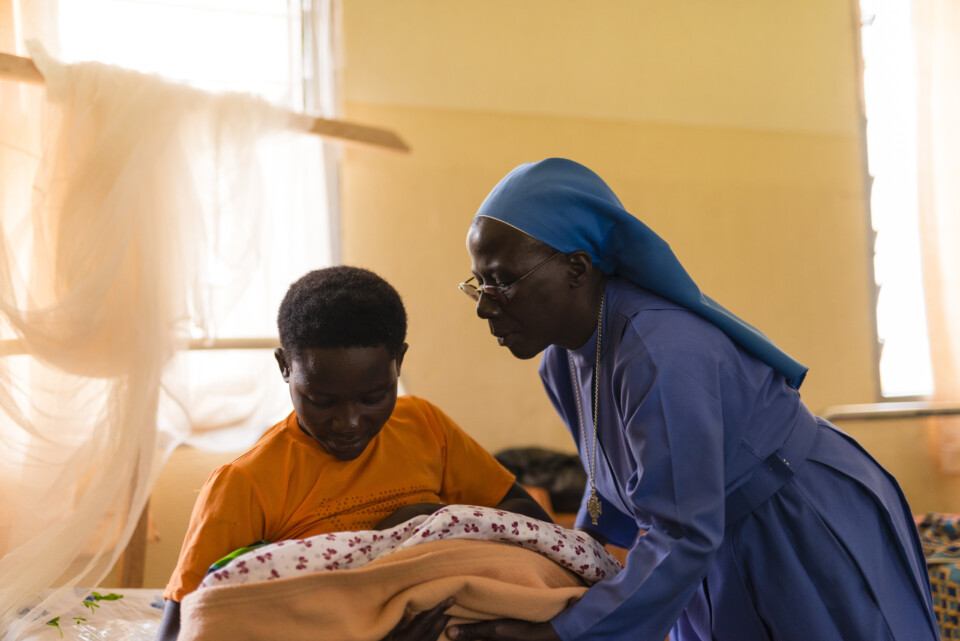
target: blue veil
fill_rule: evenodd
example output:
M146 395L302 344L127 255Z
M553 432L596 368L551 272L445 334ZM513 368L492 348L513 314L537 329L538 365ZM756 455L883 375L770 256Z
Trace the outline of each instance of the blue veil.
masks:
M588 168L567 159L551 158L537 162L520 165L500 181L489 194L476 214L502 221L564 253L582 250L588 252L594 263L607 274L616 274L640 286L688 308L715 324L740 346L784 375L794 388L799 388L807 371L805 367L780 349L761 332L728 311L700 291L663 239L627 211L604 181Z

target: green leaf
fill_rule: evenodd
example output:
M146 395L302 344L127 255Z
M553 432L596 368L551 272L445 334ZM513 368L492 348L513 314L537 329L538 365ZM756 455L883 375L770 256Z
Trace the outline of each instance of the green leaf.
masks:
M57 616L45 624L49 626L56 627L58 631L61 638L63 638L63 633L62 629L59 624L60 616Z

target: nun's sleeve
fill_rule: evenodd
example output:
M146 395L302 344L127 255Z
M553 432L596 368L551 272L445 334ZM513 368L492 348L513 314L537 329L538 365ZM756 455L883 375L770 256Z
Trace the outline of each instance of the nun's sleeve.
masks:
M629 479L622 491L637 517L649 529L632 543L623 572L592 587L581 600L553 619L551 623L563 641L592 638L663 640L686 607L710 567L724 534L723 418L720 390L720 364L723 350L711 351L711 340L699 334L706 323L694 320L691 333L690 312L676 311L655 313L654 325L631 325L606 369L612 366L612 382L622 428L636 463L636 470L616 470L618 478Z

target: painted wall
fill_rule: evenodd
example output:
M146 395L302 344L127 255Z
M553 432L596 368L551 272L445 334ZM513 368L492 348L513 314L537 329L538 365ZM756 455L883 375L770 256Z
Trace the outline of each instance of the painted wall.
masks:
M590 4L569 0L487 1L345 0L344 13L346 116L394 128L413 146L409 156L353 148L345 154L342 199L343 259L379 271L399 288L410 310L410 349L402 376L409 391L435 401L491 450L534 443L568 450L573 447L540 388L535 361L520 362L498 347L456 285L470 274L463 239L473 213L493 185L517 163L561 155L587 164L607 180L629 209L666 238L704 292L756 326L812 369L802 391L811 408L876 400L871 295L861 144L858 132L858 77L853 9L844 2L771 3L763 0L669 3L624 0Z

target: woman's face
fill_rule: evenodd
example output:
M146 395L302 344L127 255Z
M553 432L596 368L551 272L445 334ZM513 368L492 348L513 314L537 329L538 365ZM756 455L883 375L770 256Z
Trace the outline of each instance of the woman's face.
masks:
M490 333L494 335L500 345L508 348L515 357L522 359L533 358L551 344L569 345L570 324L566 322L564 311L572 294L568 279L566 256L510 226L497 220L480 217L475 220L468 233L467 248L471 258L471 270L479 285L501 286L502 295L482 294L476 304L476 314L488 322Z
M293 357L282 350L277 350L276 357L284 380L288 383L292 400L301 430L316 440L329 454L340 460L352 460L358 457L380 431L391 415L396 404L398 377L403 356L406 349L406 344L400 354L394 357L385 346L340 348L310 348Z

